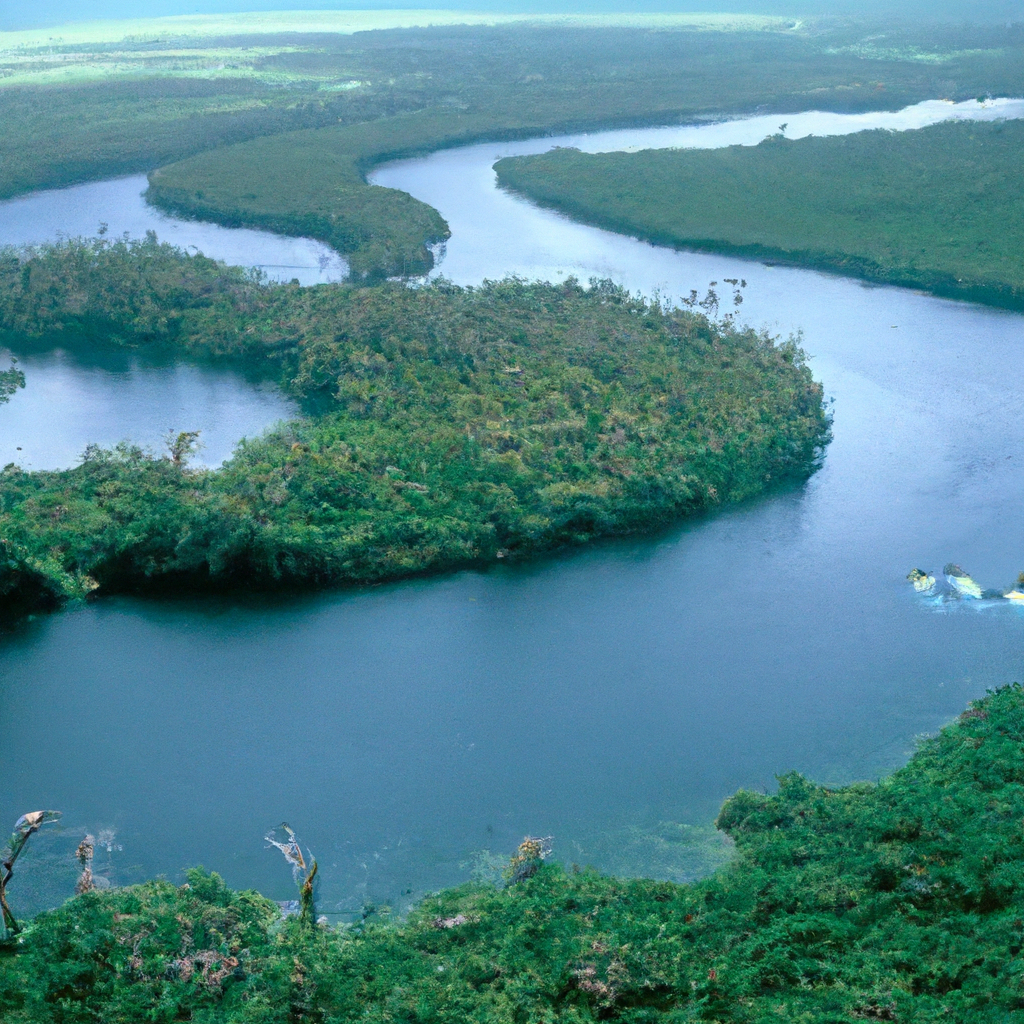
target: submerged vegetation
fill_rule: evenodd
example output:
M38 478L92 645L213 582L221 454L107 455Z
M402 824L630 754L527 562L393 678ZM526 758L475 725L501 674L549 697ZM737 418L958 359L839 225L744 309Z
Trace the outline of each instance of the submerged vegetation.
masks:
M755 147L735 146L718 150L673 150L589 155L565 148L538 156L505 159L495 165L501 184L580 219L663 244L715 250L827 269L872 280L926 289L936 293L1017 308L1024 306L1024 214L1020 202L1024 121L948 122L910 132L867 131L848 136L789 140L777 134Z
M399 925L368 919L354 926L331 930L298 913L283 919L278 906L254 892L233 892L218 876L192 870L182 887L165 881L85 893L31 922L0 962L0 1016L10 1024L130 1020L232 1022L334 1021L623 1022L722 1022L959 1021L984 1024L1017 1020L1024 1011L1020 956L1024 943L1020 904L1024 894L1024 691L1017 685L992 693L919 749L908 765L883 782L829 790L793 773L780 778L776 796L740 791L723 806L717 825L735 840L737 855L730 865L694 884L618 879L543 862L543 840L527 839L513 860L504 888L473 883L428 897Z
M610 283L549 285L509 280L466 290L441 282L425 288L267 285L251 275L149 240L141 243L68 242L0 260L0 329L26 336L167 348L197 357L227 357L273 364L290 392L317 403L315 414L243 442L221 470L190 469L186 457L159 457L126 443L112 450L87 449L78 468L57 472L26 472L11 464L0 473L0 532L7 550L0 590L8 604L54 602L90 592L160 585L302 584L371 581L519 556L638 530L756 494L776 483L810 474L829 435L821 394L797 345L634 298Z

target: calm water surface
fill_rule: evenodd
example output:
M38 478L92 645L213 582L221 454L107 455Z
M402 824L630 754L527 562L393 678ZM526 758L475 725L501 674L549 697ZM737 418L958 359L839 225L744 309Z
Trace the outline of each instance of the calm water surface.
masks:
M1024 619L1012 609L928 609L907 593L906 570L958 560L985 585L1008 585L1024 565L1024 398L1024 317L814 273L667 250L580 225L495 191L491 163L524 147L501 143L449 152L382 168L376 178L436 205L454 229L440 270L467 284L515 270L528 276L609 275L633 288L679 296L723 277L746 277L745 318L783 334L802 327L814 371L835 401L835 437L824 467L807 485L652 538L601 545L557 559L434 580L302 598L144 602L120 598L25 624L0 647L0 768L5 782L0 815L48 805L66 810L67 834L39 845L36 873L22 872L26 900L70 891L75 872L55 859L78 843L81 828L118 830L111 877L120 882L202 861L231 882L288 897L287 875L260 840L265 829L288 819L321 859L324 909L342 912L374 899L401 905L416 892L467 878L477 850L507 853L526 832L555 835L557 853L566 860L680 875L685 850L637 835L664 822L708 823L723 798L738 787L769 787L776 773L795 768L828 783L875 777L903 761L918 735L935 729L988 687L1020 678ZM615 146L650 144L643 133L614 133ZM590 136L587 145L610 148L612 136Z
M143 195L149 185L145 174L34 193L0 203L0 246L26 246L66 238L98 236L143 238L147 231L154 231L160 241L196 251L229 264L260 269L272 280L289 281L296 278L303 286L344 279L348 271L347 262L326 244L307 238L292 238L258 230L226 228L215 224L175 218L146 203Z
M169 431L199 430L203 447L192 462L216 467L229 457L241 438L256 436L273 423L299 415L299 406L269 383L250 381L232 369L173 362L155 365L123 351L18 351L18 366L26 375L26 389L18 391L7 405L0 405L0 466L15 462L28 470L72 467L90 442L110 447L125 439L160 452ZM9 365L11 352L0 347L0 368Z
M215 466L228 457L240 438L261 433L268 425L296 414L296 405L267 384L256 386L231 369L181 364L156 364L108 350L87 350L76 344L74 351L16 352L28 386L0 409L0 466L12 461L32 470L72 466L89 443L111 445L127 438L146 447L160 448L166 432L199 429L204 447L196 461ZM348 272L344 259L321 242L244 229L233 229L168 216L145 203L146 175L134 176L33 194L0 204L0 245L24 246L69 237L94 237L104 225L107 237L141 237L154 230L159 239L236 265L255 266L274 280L297 280L306 285L343 279ZM7 367L9 352L0 347L0 367Z

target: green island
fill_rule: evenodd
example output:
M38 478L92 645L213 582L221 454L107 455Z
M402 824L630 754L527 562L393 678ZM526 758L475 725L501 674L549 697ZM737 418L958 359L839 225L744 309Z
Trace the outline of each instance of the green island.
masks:
M517 557L599 537L634 532L753 495L813 472L830 433L821 393L797 345L711 321L703 314L643 302L608 283L529 284L513 279L464 290L441 281L429 287L327 285L309 289L264 283L251 275L150 239L137 242L65 242L0 259L0 330L25 338L158 347L195 358L234 359L271 367L293 394L316 403L309 416L243 442L220 471L188 468L195 438L183 433L161 457L125 443L113 450L88 449L77 468L54 472L27 472L12 464L0 471L0 598L8 607L54 605L94 590L366 582Z
M777 795L741 791L724 804L716 824L735 841L736 857L712 876L690 885L614 878L542 861L542 842L524 841L501 888L471 883L429 896L400 924L375 915L342 929L316 924L311 864L303 874L302 912L282 920L280 907L253 891L232 892L217 875L194 870L182 886L163 881L82 894L30 922L0 957L0 1015L7 1024L190 1020L238 1024L300 1021L445 1022L751 1022L957 1021L990 1024L1019 1020L1024 1008L1022 971L1024 872L1024 691L1016 685L993 692L920 747L908 764L884 781L828 790L794 773L780 777Z
M947 122L908 132L868 131L848 136L789 140L778 134L753 147L734 146L717 150L672 150L588 155L568 148L537 156L504 159L495 166L502 186L585 221L662 244L723 252L829 270L874 281L924 289L937 294L1015 308L1024 306L1024 212L1020 200L1024 122L1008 120L992 122Z
M681 123L758 111L895 109L922 99L1024 94L1020 34L986 26L893 28L831 20L665 15L548 20L475 18L456 12L428 12L427 27L416 27L415 12L305 13L140 21L70 29L56 40L44 32L0 33L0 197L140 171L151 173L150 201L174 213L323 239L348 257L354 278L419 275L433 264L429 244L446 238L449 229L437 211L403 193L366 184L366 173L382 161L474 141L619 126Z

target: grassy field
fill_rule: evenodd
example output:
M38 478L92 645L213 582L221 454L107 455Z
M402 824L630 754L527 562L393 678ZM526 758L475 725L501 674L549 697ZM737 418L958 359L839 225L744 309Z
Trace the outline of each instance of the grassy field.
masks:
M469 291L442 284L432 287L268 286L236 270L148 241L133 244L67 243L26 258L7 252L0 260L0 329L23 337L163 348L184 355L256 360L277 373L291 393L315 402L316 413L244 443L221 471L192 471L185 466L189 438L162 457L128 447L86 453L80 466L65 472L25 473L12 464L0 472L0 609L59 603L100 586L102 592L176 585L193 589L368 582L515 558L600 537L634 532L747 497L814 471L829 435L821 392L796 345L711 323L701 315L646 304L607 284L590 289L509 281Z
M976 702L889 779L836 790L818 786L794 773L780 778L777 796L741 791L725 803L717 823L737 844L732 864L693 885L611 878L542 861L542 844L525 842L509 865L503 888L475 883L429 896L400 924L368 909L366 919L341 930L317 925L311 897L302 914L282 921L280 907L254 892L233 892L219 877L194 870L180 887L165 881L86 893L33 920L0 960L0 1015L7 1024L193 1020L213 1024L284 1024L296 1021L509 1024L538 1020L555 1024L768 1024L854 1024L859 1021L978 1024L1013 1024L1024 1017L1024 928L1020 908L1024 892L1024 693L1014 685ZM17 902L17 877L8 898Z
M873 280L927 289L935 293L1019 308L1024 304L1024 175L1024 122L1009 121L988 123L946 123L908 132L869 131L849 136L792 141L776 136L756 146L707 151L685 150L589 155L565 149L538 156L502 160L496 167L502 185L585 221L663 244L712 250L821 268Z

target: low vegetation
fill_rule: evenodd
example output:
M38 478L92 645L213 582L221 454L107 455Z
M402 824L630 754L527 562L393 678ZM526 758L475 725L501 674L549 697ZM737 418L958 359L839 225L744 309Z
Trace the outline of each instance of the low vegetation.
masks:
M495 165L502 185L583 220L663 244L720 251L826 269L872 280L925 289L940 294L1018 308L1024 305L1024 212L1020 203L1022 176L1019 156L1024 146L1024 121L948 122L909 132L868 131L849 136L790 140L774 135L755 147L588 155L566 148L539 156L507 159Z
M318 238L347 256L352 277L413 276L427 273L433 262L429 246L449 238L448 225L434 208L398 190L368 186L361 170L377 160L473 139L495 128L496 120L449 110L433 109L351 126L313 130L277 135L209 152L151 173L147 199L167 211L231 226L254 226L286 234Z
M24 375L13 362L8 369L0 371L0 405L8 402L13 394L20 388L24 388L25 384Z
M609 284L556 286L509 280L466 290L441 282L430 287L272 286L200 256L190 256L150 239L139 243L69 242L0 261L0 327L23 336L164 347L198 357L224 357L272 363L290 391L318 405L312 416L243 442L221 471L188 469L189 436L176 439L167 458L124 444L113 450L87 449L80 466L64 472L24 472L12 463L0 473L0 533L10 552L0 583L13 603L26 586L31 597L45 580L54 602L95 588L120 589L178 581L190 586L369 581L517 556L636 530L757 494L770 485L811 473L829 434L821 393L795 344L716 324L699 314L645 303Z
M735 840L737 855L729 866L694 884L615 879L542 862L543 840L526 840L513 860L503 889L473 883L426 898L401 925L372 919L337 931L314 923L310 912L282 920L278 906L254 892L233 892L216 876L193 870L182 887L166 881L82 894L30 923L0 959L0 1016L10 1024L130 1020L232 1022L334 1021L623 1022L729 1022L956 1021L1003 1024L1024 1014L1024 986L1019 965L1024 938L1020 907L1024 894L1024 692L1015 684L978 701L889 779L832 790L793 774L781 778L776 796L741 791L724 804L717 825Z

